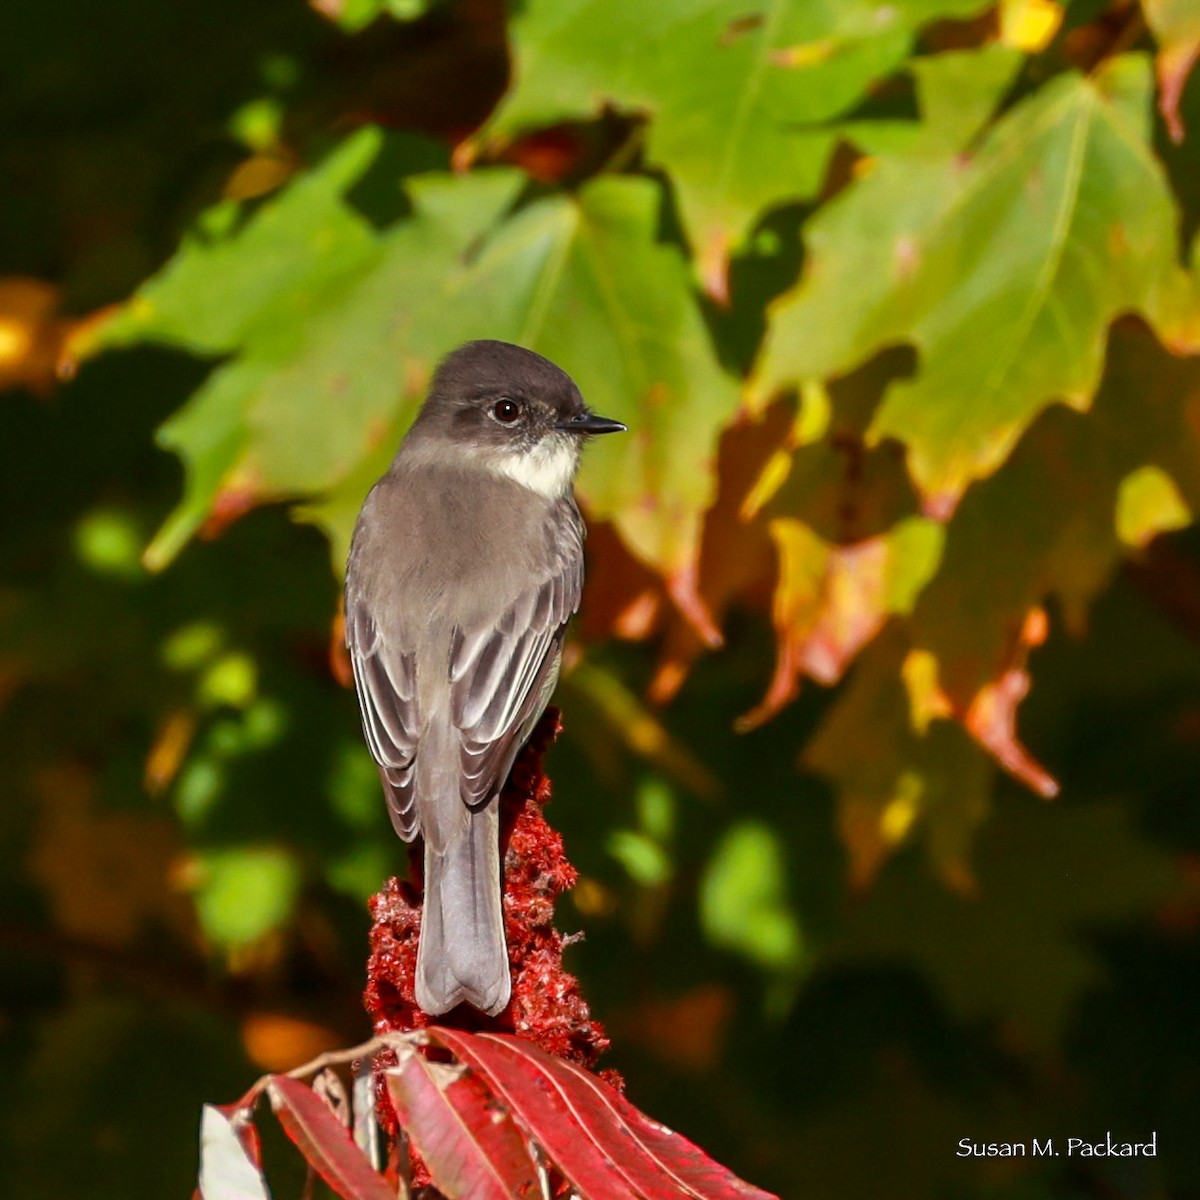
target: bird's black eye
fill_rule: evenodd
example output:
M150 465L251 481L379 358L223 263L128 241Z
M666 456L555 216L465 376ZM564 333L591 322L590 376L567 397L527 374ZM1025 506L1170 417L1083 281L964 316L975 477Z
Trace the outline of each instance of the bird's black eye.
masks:
M512 399L504 398L497 401L492 408L492 414L496 420L505 425L511 425L517 421L521 413L520 405Z

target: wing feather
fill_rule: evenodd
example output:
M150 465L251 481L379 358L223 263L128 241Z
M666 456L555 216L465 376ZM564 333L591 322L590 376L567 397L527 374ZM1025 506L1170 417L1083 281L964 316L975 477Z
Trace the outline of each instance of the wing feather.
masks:
M419 715L417 701L415 656L386 646L369 611L347 594L347 639L366 740L385 784L390 818L397 832L404 840L411 841L419 831L413 783Z

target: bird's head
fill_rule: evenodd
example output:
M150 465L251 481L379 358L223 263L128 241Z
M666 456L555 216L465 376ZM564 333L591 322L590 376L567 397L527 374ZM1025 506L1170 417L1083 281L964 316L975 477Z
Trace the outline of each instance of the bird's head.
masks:
M571 377L544 357L512 344L489 340L469 342L446 357L435 374L428 395L409 437L427 453L451 454L554 499L569 493L583 444L588 436L625 430L625 424L591 413Z

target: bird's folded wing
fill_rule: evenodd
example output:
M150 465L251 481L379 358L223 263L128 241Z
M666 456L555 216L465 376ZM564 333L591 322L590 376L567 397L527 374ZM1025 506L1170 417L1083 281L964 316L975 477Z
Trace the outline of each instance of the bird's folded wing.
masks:
M579 606L582 584L582 527L572 507L570 520L563 521L554 529L555 547L550 573L520 593L494 626L454 630L450 658L451 714L461 734L461 797L470 807L485 803L503 780L517 751L547 704L555 682L566 622Z

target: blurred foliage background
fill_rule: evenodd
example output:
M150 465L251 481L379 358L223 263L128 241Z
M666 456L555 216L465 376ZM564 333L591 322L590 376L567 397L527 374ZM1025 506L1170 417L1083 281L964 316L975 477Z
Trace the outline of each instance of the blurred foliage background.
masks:
M191 1190L200 1102L233 1100L257 1074L361 1038L367 897L400 865L339 653L338 585L350 525L445 351L475 335L529 344L570 370L595 408L632 429L593 448L579 486L591 520L589 589L558 694L567 730L551 756L555 821L584 877L560 921L588 936L570 952L637 1104L782 1197L1182 1197L1200 1195L1200 857L1200 296L1192 250L1200 220L1200 12L1192 0L846 0L524 0L262 0L0 5L0 1001L4 1177L13 1195L164 1198ZM1159 1145L1155 1159L960 1159L957 1145L1105 1134Z

